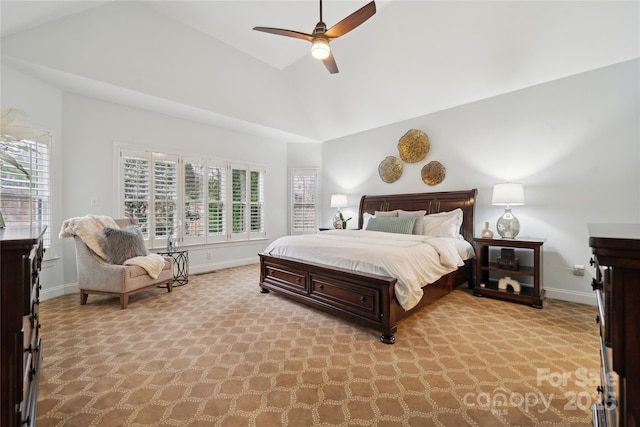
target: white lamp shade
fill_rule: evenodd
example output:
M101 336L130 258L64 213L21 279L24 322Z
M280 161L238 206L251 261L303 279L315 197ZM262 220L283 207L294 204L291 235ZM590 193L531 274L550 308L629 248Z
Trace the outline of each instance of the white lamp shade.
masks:
M311 51L312 56L317 59L324 60L329 56L330 52L330 48L329 44L327 40L323 38L317 38L312 42Z
M347 205L347 196L341 194L331 195L331 207L339 208L346 207Z
M493 205L504 205L511 206L524 205L524 194L523 185L519 183L505 183L494 185L493 189L492 202Z

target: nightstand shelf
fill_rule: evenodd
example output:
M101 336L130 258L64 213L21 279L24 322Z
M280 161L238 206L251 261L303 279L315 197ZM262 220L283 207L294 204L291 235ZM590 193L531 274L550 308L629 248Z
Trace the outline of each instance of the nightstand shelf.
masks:
M482 296L500 299L512 302L530 305L536 308L542 308L545 294L544 288L542 284L542 246L546 239L511 239L475 238L476 248L476 285L473 291L474 296ZM518 255L532 255L532 266L519 265L517 269L510 269L499 266L495 261L496 257L489 249L496 248L496 252L501 248L513 248ZM499 280L505 277L510 277L518 281L521 287L520 292L515 292L510 288L506 290L497 288Z
M504 273L507 277L509 275L513 275L534 276L534 268L527 266L520 266L518 270L513 270L499 267L497 263L493 262L489 262L486 268L488 270L500 273Z

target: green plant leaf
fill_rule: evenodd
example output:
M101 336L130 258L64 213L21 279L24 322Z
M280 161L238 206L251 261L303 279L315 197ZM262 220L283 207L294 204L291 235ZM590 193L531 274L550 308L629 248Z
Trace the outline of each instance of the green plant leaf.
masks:
M30 179L31 179L31 175L30 174L15 158L5 151L4 150L0 150L0 159L4 162L6 162L12 165L17 168L22 172Z

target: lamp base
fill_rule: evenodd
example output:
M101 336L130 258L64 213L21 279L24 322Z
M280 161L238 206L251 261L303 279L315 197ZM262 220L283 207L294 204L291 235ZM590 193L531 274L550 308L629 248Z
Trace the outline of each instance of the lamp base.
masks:
M511 210L508 206L502 216L498 219L496 227L499 235L504 238L509 239L513 239L519 234L520 230L520 225L518 220L511 212Z
M335 229L341 229L346 228L346 222L341 212L338 210L333 219L333 225Z

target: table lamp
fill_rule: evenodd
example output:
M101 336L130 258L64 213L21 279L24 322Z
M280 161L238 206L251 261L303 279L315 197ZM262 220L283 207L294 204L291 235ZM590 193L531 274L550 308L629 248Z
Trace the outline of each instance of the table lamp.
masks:
M502 216L498 219L496 227L499 234L502 238L512 239L516 237L520 230L520 225L518 219L511 213L511 206L524 205L524 194L523 185L518 183L505 183L493 185L492 205L501 205L505 206L505 210Z

